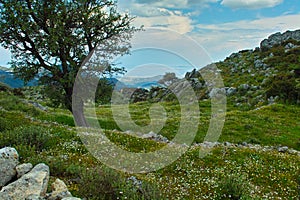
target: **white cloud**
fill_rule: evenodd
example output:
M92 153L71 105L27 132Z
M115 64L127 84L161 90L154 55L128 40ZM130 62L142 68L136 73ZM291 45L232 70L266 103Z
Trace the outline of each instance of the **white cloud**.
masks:
M300 28L299 24L300 14L292 15L282 16L271 18L264 18L251 21L240 21L228 23L207 25L205 24L201 24L196 27L200 30L190 34L196 41L206 49L214 60L219 60L223 59L227 56L234 52L245 49L252 49L259 46L261 41L266 38L270 35L276 32L283 32L287 30L295 30Z
M255 9L264 8L273 7L282 3L284 1L282 0L222 0L221 4L225 6L227 6L234 9L246 8L247 9Z
M138 26L144 25L146 27L163 27L171 29L180 33L183 34L187 33L192 31L193 27L192 24L192 20L188 17L185 16L172 14L173 15L167 16L145 17L137 17L134 22L135 25Z
M186 8L188 4L188 1L186 0L160 0L156 1L153 5L157 7L172 8L177 8L175 9L182 8Z
M119 3L121 10L130 12L132 14L137 16L134 21L134 25L138 27L142 25L146 27L162 27L172 29L182 34L188 33L193 30L192 21L190 18L190 16L184 15L180 9L169 9L174 6L185 7L189 1L185 0L166 0L162 1L152 0L149 1L143 0L134 1L132 0L126 3L128 4L123 3Z
M239 29L250 30L258 30L263 32L266 31L284 30L287 29L295 29L299 28L299 24L300 14L295 14L297 15L289 15L281 16L270 18L263 18L255 20L249 21L251 20L246 20L227 23L207 25L201 24L198 25L198 28L203 29L213 30L224 31L235 30Z
M216 3L221 0L129 0L127 1L119 1L118 5L121 11L125 11L137 17L136 18L134 23L137 27L143 25L146 27L163 27L171 29L183 34L188 33L192 31L194 22L191 18L195 16L200 14L202 9L207 7L209 3ZM194 11L187 13L182 14L184 9L189 9L193 8Z

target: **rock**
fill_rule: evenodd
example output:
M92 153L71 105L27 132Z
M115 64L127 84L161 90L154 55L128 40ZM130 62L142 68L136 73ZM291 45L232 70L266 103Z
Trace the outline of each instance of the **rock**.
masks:
M262 60L255 60L254 63L254 67L257 68L264 68L265 66L265 62L264 64Z
M239 86L239 89L246 90L250 89L250 86L247 84L243 84Z
M132 184L137 187L140 188L142 187L142 181L138 180L135 176L132 176L127 179L130 181L132 181Z
M29 196L25 199L28 200L42 200L42 198L38 195L34 194Z
M226 142L225 141L224 146L229 147L233 146L232 145L230 142Z
M82 200L80 198L72 197L67 197L65 198L61 199L63 200Z
M284 147L278 147L277 151L278 149L278 152L286 153L289 149L287 146L282 146Z
M266 39L261 42L260 47L262 51L265 51L271 48L276 45L280 45L284 42L288 41L289 40L293 40L300 41L300 30L295 30L297 31L288 31L284 33L280 33L280 32L273 34Z
M185 74L185 78L188 80L192 79L193 78L199 78L201 76L200 72L195 69L194 68L192 72L188 72Z
M242 142L242 146L247 146L248 145L247 142Z
M58 200L68 197L72 197L72 195L68 190L67 186L66 185L62 180L58 179L56 179L55 182L53 182L51 186L52 190L52 192L48 198L46 199L49 200Z
M11 181L14 176L15 178L16 172L15 167L17 166L19 161L18 162L19 157L18 153L15 148L6 147L2 149L0 149L0 188L6 184L10 181Z
M209 97L212 98L220 99L221 98L225 96L226 94L226 89L224 88L213 88L209 93Z
M37 165L30 171L30 172L22 176L21 178L14 182L2 188L0 192L0 199L18 200L23 199L37 199L40 197L45 197L46 195L47 187L49 179L49 167L42 163Z
M285 49L292 49L296 47L297 46L291 43L288 43L285 47Z
M17 177L18 178L19 178L30 171L33 167L34 166L30 163L26 163L19 165L16 167Z
M220 145L220 143L216 142L211 142L205 141L202 143L198 144L198 146L200 146L205 149L210 149L215 147L216 146Z
M157 134L152 131L147 134L142 135L142 138L145 139L151 139L155 141L167 143L170 141L165 137L161 135Z
M226 88L226 95L230 96L236 93L237 91L237 89L233 87L228 87L230 88Z
M239 58L239 60L242 56L243 55L239 52L240 53L233 53L228 57L231 59L235 58Z
M28 101L28 103L32 104L34 107L38 109L43 111L47 111L48 109L40 104L36 102L32 101Z
M268 104L271 105L275 103L279 97L278 96L274 97L272 96L268 98Z

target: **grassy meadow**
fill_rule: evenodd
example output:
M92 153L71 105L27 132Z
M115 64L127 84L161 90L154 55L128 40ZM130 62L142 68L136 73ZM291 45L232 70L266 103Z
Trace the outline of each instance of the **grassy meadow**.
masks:
M9 146L15 147L20 155L21 163L30 162L34 164L42 162L49 165L51 173L51 181L60 178L65 181L74 196L89 199L299 199L300 191L300 156L287 153L280 153L275 150L267 151L249 148L218 146L214 147L207 157L199 158L200 146L194 145L179 159L170 165L155 172L144 174L130 174L116 171L105 166L91 155L81 141L76 131L72 115L67 110L50 108L45 112L38 110L20 98L13 95L9 92L1 91L0 96L0 147ZM300 123L299 119L300 107L292 105L273 104L253 110L246 110L229 105L225 124L219 142L229 142L237 144L246 143L277 147L284 146L300 151ZM96 108L99 124L109 139L121 147L132 152L150 152L161 148L166 144L151 140L139 138L123 133L113 119L112 111L110 105L104 105ZM160 104L165 108L167 116L166 125L159 133L170 140L176 135L180 121L180 106L175 103L166 102ZM136 103L130 105L130 113L133 121L140 126L147 126L151 121L148 114L151 103ZM209 101L201 101L199 104L201 115L198 129L194 144L202 142L207 131L211 113ZM137 179L132 182L132 176Z

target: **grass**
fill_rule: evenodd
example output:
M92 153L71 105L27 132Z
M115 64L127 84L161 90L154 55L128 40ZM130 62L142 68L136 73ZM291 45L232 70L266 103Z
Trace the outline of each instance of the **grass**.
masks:
M76 133L72 116L65 110L50 108L48 112L42 112L25 103L17 97L0 91L0 146L13 146L20 152L21 162L30 162L34 165L43 162L49 165L51 172L51 179L60 178L65 181L74 196L90 199L281 199L299 199L299 186L300 160L299 156L271 151L265 152L261 150L242 148L215 147L211 153L203 159L198 158L200 147L194 147L176 161L165 168L155 172L134 175L143 185L137 186L128 179L133 175L115 171L106 167L93 157L87 150ZM299 106L274 104L257 110L243 111L229 104L225 125L219 141L227 141L235 143L248 142L277 146L281 145L300 150L300 140ZM127 135L121 132L119 126L114 120L110 106L100 106L96 110L101 127L105 129L106 136L114 143L131 152L150 152L162 148L164 144ZM166 125L159 133L170 139L174 138L180 122L180 105L167 103L162 103L166 111L167 117ZM137 103L130 105L130 112L135 123L141 126L147 126L151 121L148 112L150 107L150 103ZM200 101L201 116L195 142L202 142L207 130L211 114L209 101Z
M224 142L240 143L245 142L259 144L266 146L268 145L275 146L287 146L296 150L300 150L299 142L300 138L300 124L299 120L300 106L290 105L273 104L275 105L265 106L257 110L242 111L240 110L231 108L226 114L226 121L219 141ZM164 127L159 133L171 140L176 135L180 122L180 106L169 103L163 103L164 106L168 114L168 118ZM198 132L194 142L200 143L202 142L207 132L210 118L210 102L200 102L201 117L200 118ZM131 115L134 122L142 127L148 125L150 121L148 113L149 111L149 103L140 103L131 105ZM109 130L119 129L112 116L111 109L108 105L97 109L98 117L102 128Z

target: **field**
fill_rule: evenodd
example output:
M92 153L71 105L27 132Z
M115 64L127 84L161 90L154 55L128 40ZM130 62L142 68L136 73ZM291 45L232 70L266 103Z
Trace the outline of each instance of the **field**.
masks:
M18 151L22 162L30 162L34 164L42 162L50 166L51 176L51 182L57 177L63 179L74 196L90 199L299 199L300 193L300 157L296 150L300 151L300 123L299 119L300 107L292 105L273 104L253 110L246 110L228 105L225 125L218 145L212 148L210 154L203 158L199 158L199 152L203 147L198 143L202 143L208 128L211 113L209 101L201 101L199 105L201 113L197 134L192 146L186 153L173 163L157 171L143 174L131 174L118 171L109 168L93 157L82 142L76 130L72 116L67 110L50 108L45 112L38 110L23 100L7 92L0 92L0 147L9 146L15 147ZM128 130L121 130L114 120L110 105L105 105L96 108L97 120L108 138L120 147L131 152L150 152L163 148L166 143L136 137ZM180 121L180 106L175 103L166 102L160 104L165 108L167 116L166 124L159 133L170 141L176 135ZM130 105L130 112L132 119L137 125L144 126L148 125L151 121L149 114L150 103L137 103ZM289 150L279 152L278 148L287 146Z

